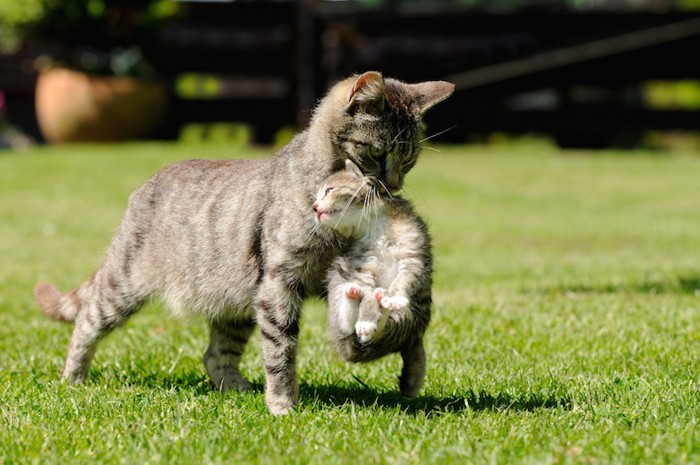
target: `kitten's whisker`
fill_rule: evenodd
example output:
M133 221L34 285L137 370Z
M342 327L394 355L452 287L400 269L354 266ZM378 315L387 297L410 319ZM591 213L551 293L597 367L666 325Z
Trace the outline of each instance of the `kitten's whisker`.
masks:
M352 204L352 203L357 197L357 195L364 186L362 184L353 194L344 207L335 225L335 229L340 223L340 222Z
M359 225L361 225L363 220L364 219L366 210L368 210L371 208L371 205L369 197L371 192L371 188L370 188L365 195L363 200L363 204L359 221ZM369 211L367 211L367 222L369 223L370 218L370 214Z
M444 130L427 137L420 140L419 143L426 141L443 134L457 127L456 123L455 125Z
M424 146L423 148L434 151L434 152L438 152L438 153L441 151L433 147L429 146Z
M379 192L375 189L374 188L373 193L375 197L374 207L375 221L378 220L379 216L379 207L381 200Z

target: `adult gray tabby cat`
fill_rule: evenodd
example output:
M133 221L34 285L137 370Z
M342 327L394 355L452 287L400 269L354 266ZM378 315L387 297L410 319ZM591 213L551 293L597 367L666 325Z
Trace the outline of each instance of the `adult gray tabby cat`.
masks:
M210 324L210 343L203 359L212 383L221 390L251 388L239 371L240 358L256 324L261 328L261 347L266 379L266 402L271 414L285 414L297 403L296 354L301 306L306 295L323 293L326 272L334 259L348 247L347 241L334 230L316 225L311 205L319 185L333 172L343 169L346 158L354 161L369 178L395 192L402 187L405 174L415 165L419 150L420 118L427 109L451 95L454 85L442 81L411 84L384 78L378 72L368 72L337 83L318 106L308 127L272 158L260 160L196 160L180 162L162 169L131 195L127 209L102 265L77 289L63 294L49 283L39 283L34 290L39 306L52 318L75 323L62 377L72 384L85 381L98 341L122 323L152 297L160 297L177 313L187 312L204 316ZM374 157L376 146L386 151Z
M432 257L427 226L415 212L409 202L397 196L381 192L367 180L354 163L347 160L347 170L333 173L320 189L313 205L318 223L334 229L346 237L353 239L350 250L335 260L328 277L329 333L339 354L348 361L357 362L370 361L390 353L401 352L403 367L399 384L401 393L408 397L415 397L422 386L426 368L423 336L430 320L432 281Z

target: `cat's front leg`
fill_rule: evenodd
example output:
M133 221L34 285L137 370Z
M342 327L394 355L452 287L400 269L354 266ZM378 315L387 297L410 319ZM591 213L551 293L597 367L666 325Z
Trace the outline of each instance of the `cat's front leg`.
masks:
M298 387L296 375L296 356L298 340L300 311L302 302L303 287L285 281L279 272L272 272L263 278L258 291L255 305L258 325L261 331L261 346L263 362L266 375L266 403L269 410L273 415L287 414L298 402Z

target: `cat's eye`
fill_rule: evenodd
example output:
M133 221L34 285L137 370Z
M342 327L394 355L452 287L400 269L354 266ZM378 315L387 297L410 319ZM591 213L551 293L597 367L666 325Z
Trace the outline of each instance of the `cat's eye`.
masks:
M330 187L325 190L324 196L326 196L335 188L331 187Z
M382 148L373 145L369 145L369 152L371 156L375 158L379 158L385 155L386 154L386 150Z

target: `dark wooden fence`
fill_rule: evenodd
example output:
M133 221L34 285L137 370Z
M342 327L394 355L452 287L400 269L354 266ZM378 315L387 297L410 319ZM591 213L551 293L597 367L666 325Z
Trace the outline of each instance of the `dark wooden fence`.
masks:
M163 28L157 41L142 46L173 91L173 102L163 137L174 137L184 124L194 122L243 121L255 127L259 140L268 140L278 128L290 125L304 126L316 101L332 82L351 73L372 69L408 81L443 79L456 83L456 95L430 112L427 123L435 131L457 125L441 138L460 142L471 135L501 131L517 133L536 131L553 134L563 145L598 146L626 138L634 138L647 129L700 129L700 112L650 108L643 99L641 83L651 80L700 79L700 13L636 11L575 11L562 6L562 2L530 2L531 6L497 12L446 2L389 2L372 8L351 2L260 2L190 3L187 16ZM12 95L8 108L11 118L32 130L26 103L30 98L31 76L10 78L7 68L18 64L0 60L0 86ZM205 88L209 79L216 83L214 91L197 91L198 82ZM180 91L184 81L194 90L189 95Z

